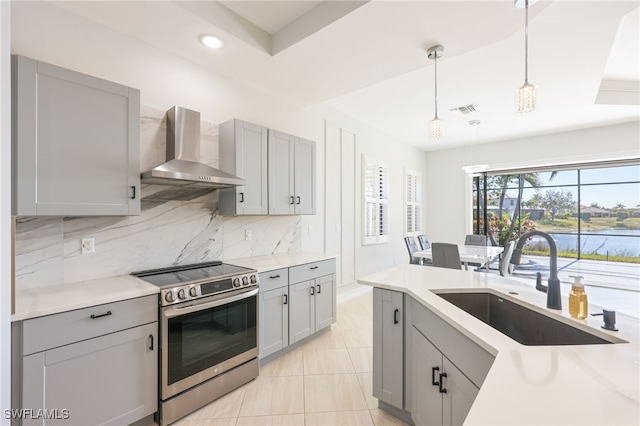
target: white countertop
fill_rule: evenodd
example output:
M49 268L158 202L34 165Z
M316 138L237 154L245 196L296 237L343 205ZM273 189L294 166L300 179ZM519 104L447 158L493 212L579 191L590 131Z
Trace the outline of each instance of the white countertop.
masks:
M546 295L529 286L489 273L410 265L403 265L359 279L359 283L406 293L493 354L496 358L465 421L465 425L562 425L566 424L587 425L640 425L640 320L616 312L616 325L620 332L607 331L600 328L602 317L590 317L583 321L571 318L568 313L568 299L563 297L563 312L546 309ZM432 290L452 290L489 291L503 295L509 299L535 305L535 310L598 335L625 340L629 342L602 345L550 346L523 346L436 295ZM589 313L601 312L603 308L590 304ZM507 294L514 290L518 295Z
M336 255L312 252L303 252L301 253L281 253L263 256L227 260L223 261L228 264L255 269L260 273L270 271L277 269L290 267L298 265L336 258Z
M11 316L11 321L18 321L108 303L155 294L159 293L159 288L132 276L125 275L114 277L48 286L29 289L17 290L15 297L16 312Z
M16 311L11 317L12 322L94 306L158 293L160 288L130 275L122 275L113 277L33 288L17 290L15 296ZM286 253L224 261L229 264L255 269L259 272L264 272L287 267L335 258L337 256L323 253L304 252L290 254Z

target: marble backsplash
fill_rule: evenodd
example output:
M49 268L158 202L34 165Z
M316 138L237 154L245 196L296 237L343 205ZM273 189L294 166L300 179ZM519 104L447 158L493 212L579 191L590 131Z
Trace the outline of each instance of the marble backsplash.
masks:
M218 216L218 190L179 200L165 201L155 195L167 188L156 185L142 185L141 216L114 217L110 216L88 217L18 217L16 221L15 266L16 288L22 289L115 276L146 269L214 260L225 260L285 252L298 253L301 247L300 216ZM165 161L166 120L164 111L142 106L141 110L140 171L147 170ZM201 160L208 164L218 168L218 125L202 121L201 126ZM94 237L96 253L81 255L81 238ZM245 230L251 231L252 240L245 240Z

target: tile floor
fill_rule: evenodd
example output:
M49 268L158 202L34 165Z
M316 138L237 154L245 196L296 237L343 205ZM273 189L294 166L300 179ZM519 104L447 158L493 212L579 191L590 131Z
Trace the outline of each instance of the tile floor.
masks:
M239 426L256 425L404 425L404 423L377 408L377 400L372 395L372 290L368 287L355 285L354 289L338 296L337 321L328 332L261 367L258 378L175 423L176 426L233 425Z

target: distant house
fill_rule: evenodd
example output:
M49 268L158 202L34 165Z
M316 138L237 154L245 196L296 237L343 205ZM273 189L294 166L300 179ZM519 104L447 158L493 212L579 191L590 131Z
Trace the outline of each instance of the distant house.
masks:
M610 217L614 214L613 213L605 209L599 207L587 206L582 206L581 204L580 209L580 213L583 214L588 213L592 217Z

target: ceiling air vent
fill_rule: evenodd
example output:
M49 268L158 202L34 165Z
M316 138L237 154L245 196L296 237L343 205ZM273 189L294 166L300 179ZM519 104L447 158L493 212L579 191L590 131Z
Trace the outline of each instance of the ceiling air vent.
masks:
M462 106L455 108L450 109L449 111L456 115L467 115L473 113L477 111L476 108L473 104L469 104L469 105Z

